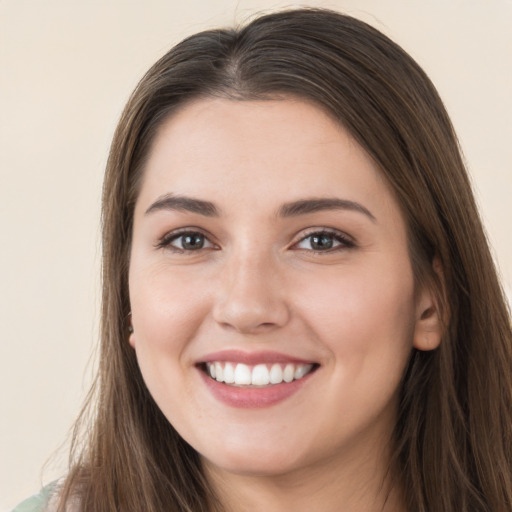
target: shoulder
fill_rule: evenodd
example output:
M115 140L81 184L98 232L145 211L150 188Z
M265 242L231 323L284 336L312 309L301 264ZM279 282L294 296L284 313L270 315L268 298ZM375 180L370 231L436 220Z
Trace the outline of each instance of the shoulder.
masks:
M47 510L47 508L56 486L56 483L52 483L43 488L40 492L36 494L25 500L15 507L11 512L42 512Z
M59 482L54 482L44 487L38 494L37 494L25 500L15 507L11 512L57 512L59 497L59 489L60 487ZM66 505L65 512L79 512L79 508L77 500L72 500Z

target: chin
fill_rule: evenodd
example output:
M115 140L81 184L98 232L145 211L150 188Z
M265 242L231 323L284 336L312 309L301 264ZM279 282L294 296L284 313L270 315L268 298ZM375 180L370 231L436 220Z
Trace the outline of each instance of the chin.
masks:
M213 454L209 457L203 456L203 460L206 464L210 468L243 476L276 476L285 474L301 468L301 460L297 453L284 452L278 453L274 450L259 446L250 450L245 449L235 450L228 449L221 454Z

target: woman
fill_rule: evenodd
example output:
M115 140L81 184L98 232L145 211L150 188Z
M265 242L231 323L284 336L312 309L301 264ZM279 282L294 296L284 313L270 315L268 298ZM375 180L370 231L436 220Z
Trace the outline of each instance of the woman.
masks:
M77 427L69 476L54 489L48 510L121 511L361 510L370 511L506 511L512 509L512 361L510 321L450 121L432 84L414 61L384 35L360 21L334 12L313 9L283 12L260 17L239 30L208 31L186 39L156 63L143 78L127 104L114 137L105 178L103 204L103 301L102 346L98 379Z

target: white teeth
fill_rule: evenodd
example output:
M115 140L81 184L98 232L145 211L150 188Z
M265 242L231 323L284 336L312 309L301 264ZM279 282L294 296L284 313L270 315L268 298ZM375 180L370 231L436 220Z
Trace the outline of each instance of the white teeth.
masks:
M239 363L236 367L234 374L234 383L237 385L250 385L252 382L251 370L249 366Z
M271 369L270 374L270 383L274 384L278 384L282 382L283 380L283 372L280 364L274 364Z
M276 362L270 366L266 364L258 364L252 367L243 363L221 362L218 361L206 363L206 369L210 376L217 381L237 386L264 386L276 384L281 384L283 381L287 383L300 379L307 375L313 368L313 364L297 364L289 363L284 366Z
M223 382L223 368L220 362L216 362L215 365L215 377L217 381L222 382Z
M298 365L294 373L294 378L297 379L295 380L300 379L306 375L312 369L312 365L310 364L308 365Z
M268 369L265 364L259 364L254 367L252 373L252 385L268 385L270 381L270 377Z
M284 370L283 375L283 380L288 383L292 381L294 378L295 369L295 365L291 364L287 364Z
M235 381L235 372L233 364L229 363L226 363L224 367L224 375L223 375L225 384L226 383L234 383Z

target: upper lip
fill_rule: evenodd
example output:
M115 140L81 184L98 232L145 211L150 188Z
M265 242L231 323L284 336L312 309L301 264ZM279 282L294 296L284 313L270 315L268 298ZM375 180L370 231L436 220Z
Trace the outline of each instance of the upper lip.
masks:
M233 350L223 350L210 353L203 357L198 363L219 362L226 362L241 363L249 365L254 365L262 363L277 363L314 364L315 361L300 358L282 353L271 351L248 352L239 350L231 349Z

